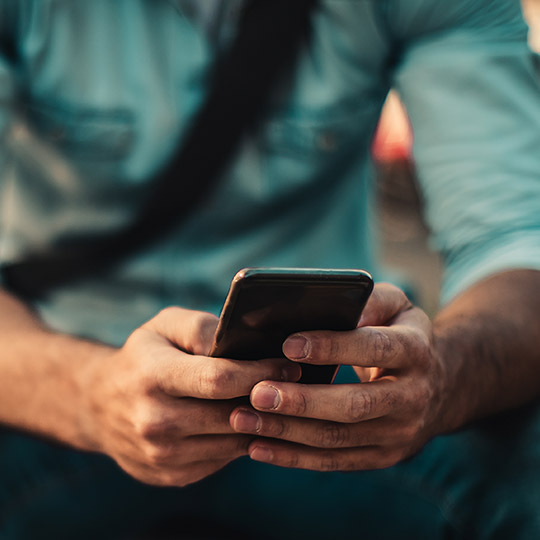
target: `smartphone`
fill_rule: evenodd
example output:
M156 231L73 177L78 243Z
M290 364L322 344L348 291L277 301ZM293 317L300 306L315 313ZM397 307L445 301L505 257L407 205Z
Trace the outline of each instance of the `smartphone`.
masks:
M355 329L363 309L373 288L373 280L367 272L360 270L344 269L274 268L245 268L235 275L221 313L210 356L246 360L283 357L282 346L287 337L296 332L316 330L347 331ZM302 364L302 383L328 384L332 382L339 366L333 365L317 366Z

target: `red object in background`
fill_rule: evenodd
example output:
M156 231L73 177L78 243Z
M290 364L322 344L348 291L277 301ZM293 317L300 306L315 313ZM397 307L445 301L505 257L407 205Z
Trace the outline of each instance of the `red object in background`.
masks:
M384 163L400 161L412 161L413 132L407 114L397 95L392 91L389 95L382 112L373 142L372 149L372 154L375 161L380 163Z
M383 109L372 147L372 154L376 163L384 164L407 161L412 163L412 155L413 135L411 126L404 108L395 92L390 93ZM540 0L522 0L525 16L530 27L530 34L529 39L532 49L540 53Z

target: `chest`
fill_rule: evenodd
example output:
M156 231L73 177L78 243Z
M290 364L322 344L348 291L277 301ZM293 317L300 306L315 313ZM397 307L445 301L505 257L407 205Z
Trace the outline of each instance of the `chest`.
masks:
M46 0L38 2L27 2L22 12L19 41L22 86L24 90L23 108L33 124L37 125L42 135L53 139L75 158L89 157L130 158L135 150L140 158L146 154L149 168L153 165L150 155L160 160L160 147L153 148L152 141L159 141L163 152L168 142L186 123L204 96L211 65L216 53L216 42L211 39L207 25L219 25L224 36L234 34L234 10L213 18L210 13L195 12L191 3L186 1L102 0ZM296 123L323 123L362 114L378 106L387 88L385 77L388 53L387 38L377 24L376 2L367 0L326 0L313 15L314 35L310 47L303 52L297 71L286 87L276 93L275 99L280 120ZM230 6L238 8L240 2L231 2Z

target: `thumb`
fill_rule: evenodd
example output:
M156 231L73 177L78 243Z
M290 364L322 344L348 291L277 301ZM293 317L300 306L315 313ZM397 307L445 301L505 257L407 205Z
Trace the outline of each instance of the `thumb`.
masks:
M168 340L174 345L186 352L197 355L207 356L210 350L212 344L215 331L217 327L218 319L215 315L205 312L189 310L178 307L169 307L164 309L142 327L155 332Z
M396 286L386 283L377 283L364 309L357 326L359 327L372 326L381 326L389 324L398 314L413 308L413 306L403 291Z

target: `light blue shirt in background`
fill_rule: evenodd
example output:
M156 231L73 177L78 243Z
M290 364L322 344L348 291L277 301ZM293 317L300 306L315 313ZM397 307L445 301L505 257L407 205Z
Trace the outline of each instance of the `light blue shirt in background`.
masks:
M257 135L243 143L240 153L202 209L187 220L172 238L129 260L105 279L92 280L57 291L38 307L45 320L59 330L120 344L134 328L170 303L218 313L234 272L246 266L362 267L377 275L369 152L370 141L389 87L396 86L406 105L415 131L415 156L434 244L445 262L443 301L447 301L476 281L505 268L540 268L540 85L537 59L527 47L527 29L516 0L323 0L313 18L314 34L309 50L304 50L294 77L273 96L274 111ZM221 12L201 13L191 1L141 0L0 0L0 36L13 46L14 55L0 58L0 208L2 261L10 261L81 233L114 229L130 221L152 186L152 176L171 156L204 96L215 51L231 38L241 1L229 0Z

